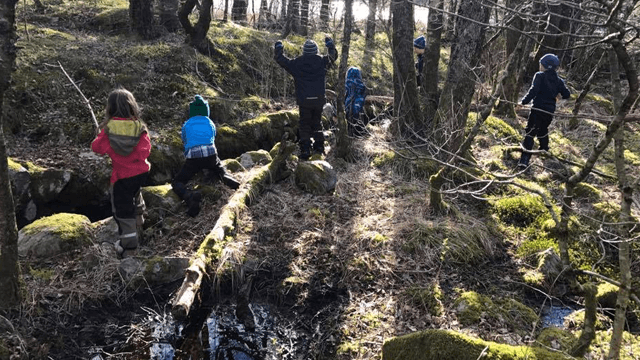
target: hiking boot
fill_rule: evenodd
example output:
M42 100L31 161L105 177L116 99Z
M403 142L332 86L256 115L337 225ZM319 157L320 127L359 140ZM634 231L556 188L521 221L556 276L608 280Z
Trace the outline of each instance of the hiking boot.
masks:
M185 202L187 206L187 214L191 217L195 217L199 214L200 210L200 203L202 198L202 194L198 191L190 191L185 197Z
M310 149L310 145L307 141L306 143L301 143L300 148L300 159L305 161L308 160L311 155Z
M224 174L226 175L223 175L222 180L225 185L234 190L238 189L240 186L240 182L235 179L235 178L228 174Z

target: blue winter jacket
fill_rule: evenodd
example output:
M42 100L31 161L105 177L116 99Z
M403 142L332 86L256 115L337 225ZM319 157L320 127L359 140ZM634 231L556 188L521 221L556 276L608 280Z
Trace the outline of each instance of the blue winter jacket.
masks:
M216 129L214 124L209 117L199 115L190 118L183 124L181 135L184 146L185 157L190 148L197 146L206 145L214 145L216 133Z
M570 97L570 93L565 84L564 80L561 79L554 70L547 70L543 72L537 72L534 77L530 88L527 94L522 98L521 103L524 105L528 104L533 99L533 103L532 107L553 113L556 107L556 98L558 94L561 94L563 99L567 99Z
M363 108L366 95L366 87L362 79L360 70L356 67L352 67L348 69L345 82L345 112L348 119L354 119L358 118Z

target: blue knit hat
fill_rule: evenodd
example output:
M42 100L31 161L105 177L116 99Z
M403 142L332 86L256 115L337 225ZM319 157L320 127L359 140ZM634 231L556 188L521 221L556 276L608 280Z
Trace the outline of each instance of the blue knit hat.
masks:
M426 47L426 40L424 36L422 35L413 40L413 46L419 49L425 49Z
M307 40L306 40L303 46L303 55L314 55L318 53L318 47L316 42L310 39L309 39Z
M200 115L200 116L204 116L208 117L209 115L209 106L207 101L203 99L200 95L195 95L195 97L194 101L189 104L189 117L192 117Z
M540 60L540 64L547 70L555 70L559 67L560 62L558 58L555 54L550 53L543 56Z

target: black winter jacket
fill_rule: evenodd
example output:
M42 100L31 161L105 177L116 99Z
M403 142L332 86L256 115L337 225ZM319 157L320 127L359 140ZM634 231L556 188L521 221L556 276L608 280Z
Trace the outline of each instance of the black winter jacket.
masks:
M534 77L530 88L527 94L522 98L521 102L524 106L533 100L532 108L536 108L553 113L556 107L556 98L558 94L561 94L563 99L567 99L570 97L570 93L565 84L564 80L561 79L554 70L547 70L543 72L537 72Z
M295 83L297 104L300 106L322 106L326 103L325 94L325 84L327 71L339 56L335 46L332 42L328 48L328 55L313 55L305 54L293 59L287 58L283 53L281 48L275 50L275 59L277 63L293 76Z

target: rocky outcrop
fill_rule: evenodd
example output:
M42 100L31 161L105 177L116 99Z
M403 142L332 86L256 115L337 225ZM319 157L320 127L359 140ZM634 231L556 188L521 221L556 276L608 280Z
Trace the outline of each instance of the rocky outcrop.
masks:
M36 258L48 258L66 252L72 251L81 247L92 243L93 239L92 229L90 220L85 216L76 214L63 213L39 219L20 230L18 241L18 251L20 256Z

